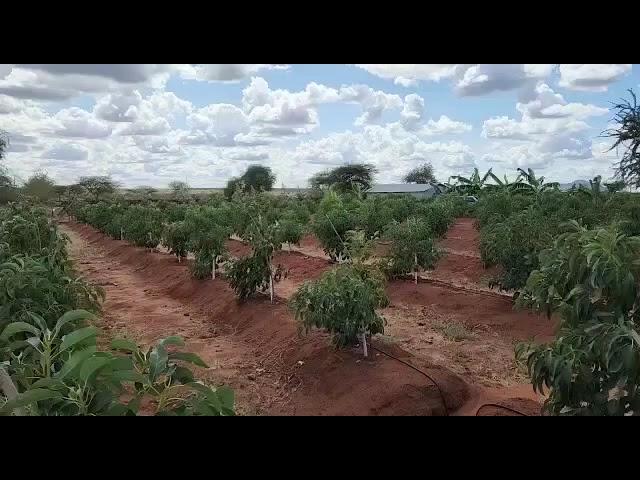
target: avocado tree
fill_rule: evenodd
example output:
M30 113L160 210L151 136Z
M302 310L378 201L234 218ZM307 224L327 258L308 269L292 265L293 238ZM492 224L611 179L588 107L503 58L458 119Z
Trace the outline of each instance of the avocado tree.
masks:
M305 282L293 296L290 301L290 306L306 333L315 327L331 332L333 343L337 348L361 342L364 356L368 356L367 336L384 332L385 320L375 310L389 303L384 291L384 280L376 271L361 264L345 264L330 270L317 280Z
M190 208L185 214L184 227L188 235L186 249L195 253L195 261L192 272L197 278L202 278L210 273L215 281L217 266L226 249L225 244L231 233L227 211L221 208L209 207Z
M298 245L302 236L304 231L304 227L298 220L294 212L288 211L278 220L278 228L280 236L279 243L286 243L290 252L291 250L291 244Z
M545 403L545 410L557 415L637 415L640 410L640 339L637 326L640 317L638 305L640 278L640 238L623 235L615 226L590 230L571 220L565 227L568 231L557 238L552 248L543 251L540 255L540 267L531 273L525 288L518 299L518 306L532 307L549 315L556 314L560 317L559 329L554 341L546 344L520 344L517 350L518 357L526 363L535 390L549 389L549 396Z
M418 217L412 217L403 222L395 222L387 226L383 237L391 243L390 255L385 269L390 277L401 276L413 272L415 284L418 285L418 273L420 268L425 269L433 268L438 257L438 253L434 246L432 229L427 221Z
M282 247L282 235L278 222L269 222L261 213L255 216L251 215L251 221L242 238L252 246L252 255L232 261L226 273L232 287L242 302L258 290L264 291L269 290L271 304L275 300L274 283L280 276L280 266L273 267L273 253Z
M169 249L170 253L176 255L179 264L182 258L187 258L187 247L191 231L187 222L183 221L177 221L166 224L164 227L162 235L162 244Z
M216 415L233 415L234 392L226 387L212 388L196 382L188 364L207 366L196 354L178 350L185 344L180 337L166 337L150 348L141 348L134 342L124 339L114 339L111 350L99 351L97 340L97 327L81 324L93 316L82 309L64 313L50 328L38 314L32 314L32 323L14 322L6 326L0 333L0 415L67 416L123 416L138 415L143 404L156 415Z

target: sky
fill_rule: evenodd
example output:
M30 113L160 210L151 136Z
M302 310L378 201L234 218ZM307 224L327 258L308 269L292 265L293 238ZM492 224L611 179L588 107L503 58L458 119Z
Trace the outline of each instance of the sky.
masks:
M220 187L254 163L270 166L277 177L276 187L305 187L312 174L347 163L371 163L377 167L377 183L399 183L408 170L425 162L432 163L438 180L445 181L452 175L469 175L475 168L514 178L517 168L530 168L552 180L564 182L601 176L611 178L618 152L609 150L611 139L600 136L612 123L611 103L628 96L627 89L640 90L640 66L628 64L355 64L351 65L211 64L0 64L0 129L8 134L9 146L4 162L11 174L24 181L36 171L46 171L58 184L72 184L82 175L109 175L126 187L146 186L163 187L173 180L185 180L193 187Z

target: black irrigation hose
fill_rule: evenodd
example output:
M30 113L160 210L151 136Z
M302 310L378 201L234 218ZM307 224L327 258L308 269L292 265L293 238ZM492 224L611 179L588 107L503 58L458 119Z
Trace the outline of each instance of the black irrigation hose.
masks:
M531 415L529 415L515 409L503 405L492 403L488 403L481 405L477 410L475 416L479 416L479 414L480 410L486 407L490 407L499 408L518 414L518 415L527 417Z
M449 416L449 412L446 401L445 397L438 383L428 374L422 370L407 362L376 347L371 344L370 348L405 365L426 377L428 379L435 385L438 391L442 401L444 408L445 412L445 416Z

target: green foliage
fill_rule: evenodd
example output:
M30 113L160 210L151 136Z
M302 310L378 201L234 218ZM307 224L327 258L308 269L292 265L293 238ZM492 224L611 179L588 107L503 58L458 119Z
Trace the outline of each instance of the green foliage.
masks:
M390 254L385 270L388 276L393 278L416 272L420 269L429 269L433 268L438 257L438 253L434 246L432 229L428 221L419 217L412 217L401 223L392 223L386 227L384 238L391 242Z
M50 200L55 197L55 182L44 172L39 171L30 176L29 178L25 183L22 188L23 193L38 200L38 201L45 202Z
M279 221L278 225L279 233L279 243L295 244L295 245L299 244L304 232L303 224L298 220L293 212L287 212Z
M269 284L271 271L268 259L259 256L251 255L231 261L225 270L225 274L230 284L240 301L245 301L257 291L265 291L269 288Z
M176 180L169 183L169 188L173 197L178 200L185 200L189 198L190 191L190 187L187 182L181 181Z
M244 238L252 247L252 255L232 261L225 272L230 284L242 302L257 291L264 291L271 287L271 298L273 302L273 287L274 277L280 274L280 268L274 269L272 265L273 253L281 248L282 236L278 222L273 223L259 214L255 217L251 216L251 221L245 233Z
M321 202L317 211L311 227L314 234L322 245L325 252L332 260L348 258L348 253L345 249L344 240L347 231L357 229L358 217L356 212L349 203L334 192L329 191L325 196Z
M334 345L339 347L356 343L360 335L383 333L385 321L375 310L388 304L384 289L384 281L377 271L365 268L360 265L341 265L327 272L318 280L304 283L291 299L290 305L302 327L307 332L314 328L324 329L331 333Z
M81 327L76 326L92 317L87 311L68 311L50 328L40 316L33 315L35 325L17 322L11 323L0 333L1 357L20 393L0 407L0 415L8 415L20 408L27 407L30 415L49 416L106 415L110 416L137 415L142 404L151 406L155 415L233 415L233 392L226 388L212 389L194 381L193 375L187 364L207 367L197 355L175 349L184 345L180 337L171 337L161 340L154 347L143 349L128 340L114 340L112 347L121 353L99 351L96 344L97 329L91 326Z
M114 193L118 185L117 183L108 176L86 176L80 178L78 184L97 199L101 196Z
M187 257L188 248L187 250L191 232L189 224L183 221L177 221L165 225L162 235L162 245L169 249L170 253L177 256L178 260Z
M65 311L81 307L96 310L102 295L102 291L89 285L75 275L68 259L66 246L68 239L57 231L55 225L49 223L44 209L25 204L11 206L0 214L0 328L12 321L21 321L30 322L32 313L41 315L49 325Z
M362 190L367 190L371 187L374 175L378 172L373 165L367 164L348 164L329 171L317 174L311 178L309 182L313 188L326 188L331 187L340 192L345 192L353 190L356 187Z
M429 163L424 163L409 171L403 178L404 183L412 183L423 184L436 183L437 181L434 174L433 166Z
M231 233L229 213L226 208L202 207L195 207L188 210L185 215L184 225L188 235L187 250L193 252L196 258L191 273L198 278L204 278L212 273L213 262L225 254L225 243Z
M640 238L625 236L615 227L588 230L573 220L566 227L568 231L557 238L552 248L543 251L540 256L540 267L532 273L518 301L518 305L531 307L549 314L558 313L562 319L556 340L546 345L522 344L516 350L520 359L525 360L535 389L541 392L545 386L550 392L544 407L551 413L565 415L622 415L636 413L640 406L640 396L637 388L640 371L640 337L636 331L638 288L640 276Z
M269 191L272 189L276 179L270 168L260 165L252 165L247 168L245 173L239 178L246 191L251 191L260 192Z
M616 166L616 176L626 184L636 187L640 186L640 105L638 105L635 93L630 89L631 100L623 99L612 107L616 114L612 122L616 126L605 131L603 135L615 139L614 143L611 147L612 150L621 148L624 151L621 159Z
M125 231L125 238L137 246L145 247L151 249L157 247L162 237L164 217L163 213L159 208L139 205L134 205L129 207L124 215Z
M486 266L497 265L502 266L502 273L491 283L505 290L518 289L524 285L529 275L538 265L538 255L540 251L550 245L557 230L557 226L553 224L553 220L543 214L540 210L531 207L509 216L501 222L491 223L481 229L480 253Z

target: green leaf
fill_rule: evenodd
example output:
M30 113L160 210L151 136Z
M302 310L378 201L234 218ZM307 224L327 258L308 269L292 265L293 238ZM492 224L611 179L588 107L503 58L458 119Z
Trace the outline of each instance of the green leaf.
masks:
M46 331L48 327L44 319L39 315L32 312L27 312L30 317L34 320L42 332Z
M96 336L98 331L97 327L89 326L74 331L64 336L60 348L61 352L69 349L76 345L89 339Z
M62 388L66 388L63 382L58 379L52 378L42 378L38 380L31 385L30 389L35 389L44 388L49 389Z
M58 319L55 326L55 331L60 332L63 326L70 322L74 322L74 323L93 317L91 313L85 310L80 309L67 312Z
M112 373L112 377L120 381L126 381L130 382L146 384L147 382L147 378L138 372L134 370L120 370Z
M38 328L28 323L24 322L12 322L5 328L0 336L0 340L7 340L13 336L19 333L25 332L29 332L37 336L39 336L41 332Z
M192 371L188 368L181 366L176 366L172 378L182 384L187 384L194 381L194 377Z
M65 363L59 372L55 377L61 380L65 379L67 376L72 375L76 368L80 365L86 360L96 353L96 346L90 346L82 350L76 350Z
M111 348L116 350L120 350L127 351L134 353L138 350L138 346L135 342L125 339L114 339L111 344Z
M201 367L208 368L208 365L196 354L189 352L174 352L170 353L168 358L171 360L179 360L183 361L188 362Z
M86 360L82 365L80 371L79 376L82 381L87 382L93 378L98 372L112 361L112 358L106 357L91 357Z
M159 344L163 346L169 345L184 346L185 344L183 339L179 336L170 336L160 340Z
M6 414L10 413L15 409L41 401L49 399L59 398L63 397L61 393L53 390L36 388L37 389L28 390L20 394L12 400L7 402L0 410L0 414Z
M228 387L225 386L217 388L215 392L222 403L224 407L232 409L234 405L234 391Z
M149 361L150 365L149 376L152 382L155 382L158 376L165 371L167 364L168 358L168 354L166 350L163 345L159 344L155 347L154 347L149 356Z

